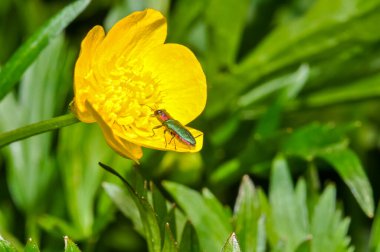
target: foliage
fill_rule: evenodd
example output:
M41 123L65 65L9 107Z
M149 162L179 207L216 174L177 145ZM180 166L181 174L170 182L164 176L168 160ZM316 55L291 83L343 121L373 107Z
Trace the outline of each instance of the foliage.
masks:
M338 0L238 1L226 0L92 1L19 1L3 0L0 4L0 63L0 128L3 132L66 113L69 102L72 98L72 75L81 40L92 25L101 24L108 28L115 22L133 11L149 7L160 10L168 19L168 42L186 44L201 61L207 78L208 98L205 112L191 125L205 133L203 150L199 153L183 154L145 150L140 166L134 167L130 161L120 158L107 146L97 125L79 124L19 141L0 150L0 251L9 251L61 251L185 251L354 251L380 251L380 211L374 207L380 191L375 182L379 174L380 121L378 114L380 107L380 35L378 31L380 0ZM103 165L110 173L97 166L99 161L108 165ZM24 237L31 237L24 247ZM77 247L66 235L77 242Z
M81 251L79 249L74 242L71 241L68 237L64 237L65 246L64 247L64 251L67 252L77 252ZM26 244L24 248L24 251L27 252L40 252L39 248L36 242L31 239L29 239ZM0 237L0 247L1 251L12 252L17 251L13 245Z

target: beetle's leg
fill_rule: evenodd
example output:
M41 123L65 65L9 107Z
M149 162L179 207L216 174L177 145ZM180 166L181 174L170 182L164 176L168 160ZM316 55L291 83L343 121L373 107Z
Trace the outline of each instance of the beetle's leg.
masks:
M166 149L168 142L167 144L166 136L166 132L169 130L165 129L164 132L165 146Z
M172 135L171 133L172 137L169 142L169 145L175 137L175 134L172 133ZM176 151L176 145L175 140L173 141L175 148Z
M153 128L152 129L153 135L151 137L155 136L155 134L154 130L157 129L158 129L164 126L165 125L160 125L158 126L157 126ZM166 131L166 130L165 129L165 131Z
M201 134L195 137L193 138L197 138L203 135L204 134Z

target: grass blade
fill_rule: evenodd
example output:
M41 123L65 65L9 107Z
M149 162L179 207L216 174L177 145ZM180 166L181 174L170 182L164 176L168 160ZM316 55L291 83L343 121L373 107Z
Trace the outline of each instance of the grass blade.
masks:
M90 2L90 0L79 0L66 7L53 17L43 26L30 37L14 54L1 70L0 75L0 100L4 98L6 94L10 91L20 78L24 72L37 57L42 50L49 44L50 40L62 32L85 8Z

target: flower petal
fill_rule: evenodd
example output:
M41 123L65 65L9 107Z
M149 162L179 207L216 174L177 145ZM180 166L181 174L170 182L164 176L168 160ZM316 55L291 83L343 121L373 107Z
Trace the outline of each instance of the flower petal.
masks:
M150 72L157 83L156 84L162 94L162 104L159 104L160 107L154 109L166 109L174 119L179 121L184 125L195 119L204 109L206 102L207 95L206 78L200 64L192 52L184 46L177 44L163 44L150 51L142 60L143 61L144 71Z
M147 10L134 12L116 23L108 33L104 41L99 49L99 54L101 54L100 61L115 62L117 58L123 58L123 61L132 61L139 55L143 56L145 52L150 50L151 48L164 43L167 33L167 26L165 17L158 11L151 9L145 9Z
M74 112L80 121L89 123L95 121L91 114L86 109L85 102L89 95L89 93L96 92L96 82L94 83L92 76L92 70L95 54L96 49L103 40L105 35L103 28L100 26L94 26L88 33L84 39L81 44L81 51L75 66L74 79Z
M99 113L97 113L95 109L92 107L90 103L86 102L86 106L88 110L99 124L105 137L107 144L119 154L124 157L131 159L137 163L138 165L139 163L138 159L139 160L142 156L143 155L141 147L116 136L111 128L107 125Z

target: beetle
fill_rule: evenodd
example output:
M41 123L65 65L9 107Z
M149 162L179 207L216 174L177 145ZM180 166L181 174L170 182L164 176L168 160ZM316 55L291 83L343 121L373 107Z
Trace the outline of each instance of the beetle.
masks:
M171 140L169 141L169 145L173 139L176 138L181 142L191 147L195 147L196 143L195 137L191 134L189 130L178 121L172 118L168 112L163 109L159 109L154 111L154 115L161 123L161 125L157 126L152 129L153 134L155 135L155 134L154 130L163 127L165 127L164 135L165 134L167 130L172 136ZM166 147L167 145L166 139L165 137Z

